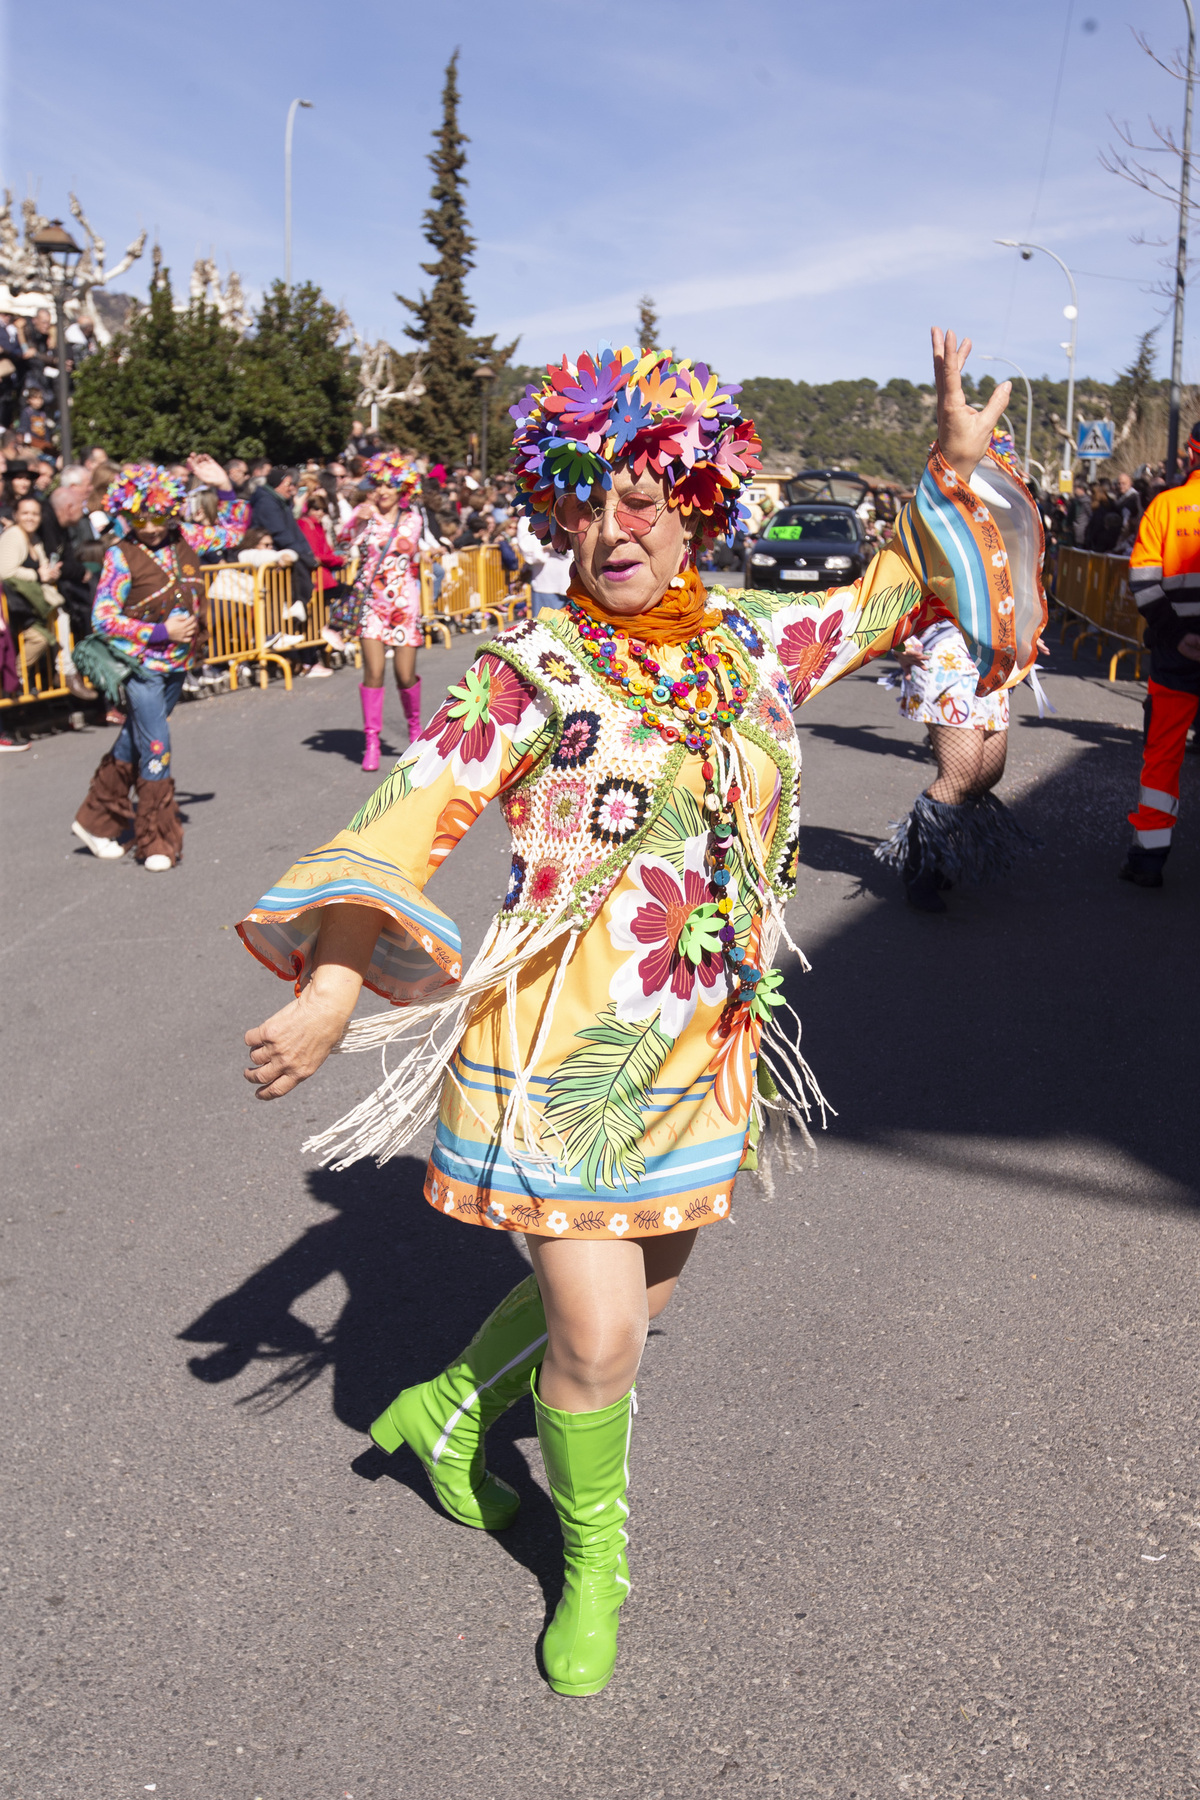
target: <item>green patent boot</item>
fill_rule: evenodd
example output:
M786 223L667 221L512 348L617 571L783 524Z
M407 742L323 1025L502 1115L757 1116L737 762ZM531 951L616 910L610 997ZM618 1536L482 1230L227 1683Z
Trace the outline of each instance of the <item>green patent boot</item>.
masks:
M543 1665L550 1688L564 1695L588 1695L601 1691L611 1678L616 1660L619 1610L630 1589L626 1554L628 1451L635 1401L633 1391L607 1408L588 1413L566 1413L545 1406L536 1391L536 1373L531 1377L539 1438L551 1493L562 1531L565 1555L564 1592L543 1640Z
M406 1442L425 1466L441 1505L457 1522L487 1530L500 1530L511 1523L519 1508L519 1497L508 1484L486 1471L483 1440L489 1427L522 1395L533 1371L543 1358L546 1341L546 1321L536 1278L531 1274L503 1299L464 1351L437 1378L405 1389L368 1428L377 1446L390 1455Z

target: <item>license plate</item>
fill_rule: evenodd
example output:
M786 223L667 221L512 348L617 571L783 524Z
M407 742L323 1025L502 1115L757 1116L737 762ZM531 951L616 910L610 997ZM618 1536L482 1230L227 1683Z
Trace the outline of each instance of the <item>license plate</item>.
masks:
M792 568L782 570L781 575L783 580L800 581L816 581L820 579L821 571L813 569L800 569Z

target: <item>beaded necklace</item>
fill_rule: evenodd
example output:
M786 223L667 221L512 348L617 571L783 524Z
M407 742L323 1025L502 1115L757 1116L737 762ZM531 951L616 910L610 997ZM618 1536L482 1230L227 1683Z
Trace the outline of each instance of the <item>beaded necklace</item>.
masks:
M703 807L709 819L708 861L711 901L720 922L716 933L731 988L730 1005L748 1001L763 973L748 962L730 920L734 905L728 891L732 876L727 864L738 835L735 807L742 797L739 786L731 785L723 799L715 784L716 769L710 755L717 730L735 725L749 694L734 657L723 648L709 649L701 635L689 640L683 648L681 676L673 680L665 674L648 645L616 626L605 629L567 598L565 602L591 666L647 728L655 729L669 746L681 742L687 751L702 756L701 774L705 784Z

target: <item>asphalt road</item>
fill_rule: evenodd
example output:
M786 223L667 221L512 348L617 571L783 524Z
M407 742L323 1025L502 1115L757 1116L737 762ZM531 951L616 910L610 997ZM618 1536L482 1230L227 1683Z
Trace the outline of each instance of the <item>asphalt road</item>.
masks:
M560 1552L527 1403L493 1432L493 1465L524 1494L521 1522L492 1539L442 1517L415 1462L366 1450L363 1427L401 1385L436 1370L523 1270L519 1242L445 1221L420 1201L421 1156L336 1176L305 1165L298 1143L373 1081L373 1063L342 1057L287 1103L259 1105L241 1079L240 1035L286 995L243 951L230 926L294 857L343 826L363 796L353 675L187 705L175 715L175 761L190 818L185 863L168 877L90 859L67 828L110 732L55 736L0 762L4 849L3 1472L5 1705L0 1792L11 1800L524 1800L531 1795L633 1800L704 1795L1161 1800L1200 1793L1196 1693L1200 1518L1197 1431L1195 1063L1200 782L1188 759L1181 838L1161 894L1115 880L1137 771L1141 692L1055 654L1044 725L1021 692L1003 795L1046 844L1009 884L952 899L945 919L912 915L869 849L929 776L920 734L866 674L805 709L805 864L791 925L815 966L790 976L810 1058L840 1116L770 1199L743 1177L732 1222L703 1232L679 1298L647 1346L632 1460L632 1575L616 1677L601 1697L563 1700L541 1683L533 1648L559 1583ZM433 888L475 940L507 876L499 819L485 815ZM422 658L428 706L479 644L464 638ZM401 709L389 694L388 735L402 747Z

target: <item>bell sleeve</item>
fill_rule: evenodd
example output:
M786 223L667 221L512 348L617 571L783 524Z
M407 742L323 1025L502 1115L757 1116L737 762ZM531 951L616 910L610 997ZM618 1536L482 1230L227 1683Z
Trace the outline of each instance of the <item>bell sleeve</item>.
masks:
M218 507L216 521L211 524L203 520L185 522L180 526L181 535L198 556L235 547L245 535L250 523L250 504L239 499L233 490L218 490Z
M298 859L236 927L247 948L260 962L300 990L311 970L321 907L348 902L373 907L385 915L364 985L395 1005L422 1003L462 978L462 943L456 923L423 895L425 884L489 803L533 770L550 742L550 705L501 658L485 652L450 691L441 708L350 824L329 843Z
M981 697L1022 680L1034 662L1047 611L1040 575L1044 547L1039 513L1023 483L990 449L967 485L946 462L935 445L913 500L901 510L892 543L876 555L858 581L845 587L791 597L757 592L743 596L736 605L771 635L791 684L797 707L866 662L902 644L924 606L932 599L946 609L962 630L978 670Z

